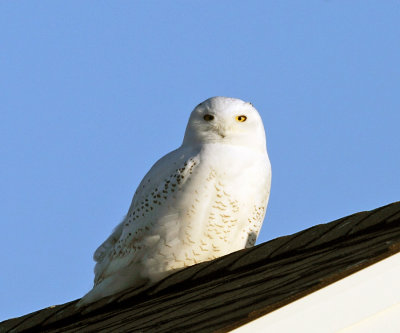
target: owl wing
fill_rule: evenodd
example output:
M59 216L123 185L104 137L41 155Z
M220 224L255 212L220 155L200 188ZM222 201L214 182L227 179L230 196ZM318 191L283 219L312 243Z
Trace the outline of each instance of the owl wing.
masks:
M169 206L169 203L174 196L174 192L177 184L182 184L184 176L195 168L198 162L196 159L198 152L194 150L184 149L182 147L166 155L158 161L153 166L143 179L137 189L132 200L128 213L120 224L115 228L113 232L97 249L94 254L94 260L96 261L95 272L95 285L117 272L125 269L130 265L138 261L146 251L146 247L150 246L161 238L156 234L152 234L152 229L159 218L166 215L175 215Z

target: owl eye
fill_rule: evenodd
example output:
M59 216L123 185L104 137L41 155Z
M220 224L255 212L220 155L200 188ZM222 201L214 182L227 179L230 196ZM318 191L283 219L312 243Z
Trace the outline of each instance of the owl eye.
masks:
M212 121L214 118L214 116L209 114L205 114L207 115L204 115L203 119L207 121Z
M240 122L243 122L247 120L247 117L244 115L239 115L241 116L236 116L236 120Z

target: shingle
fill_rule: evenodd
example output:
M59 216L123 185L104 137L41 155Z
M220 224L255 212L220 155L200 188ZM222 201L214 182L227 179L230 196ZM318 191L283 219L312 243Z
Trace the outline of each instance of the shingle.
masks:
M400 201L369 212L361 212L329 223L318 225L289 236L281 237L249 249L242 250L212 261L189 267L170 276L151 288L127 291L96 303L82 311L75 309L76 301L45 309L25 316L0 323L0 332L108 332L112 331L125 332L226 332L239 325L272 311L369 265L400 251Z

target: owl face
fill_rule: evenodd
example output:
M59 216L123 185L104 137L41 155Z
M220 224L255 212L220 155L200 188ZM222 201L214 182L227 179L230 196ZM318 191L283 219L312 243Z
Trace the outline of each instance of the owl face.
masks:
M265 132L261 118L256 109L249 103L238 99L223 97L213 97L201 103L195 108L191 114L187 127L183 144L227 143L228 144L249 146L253 148L259 148L265 150Z

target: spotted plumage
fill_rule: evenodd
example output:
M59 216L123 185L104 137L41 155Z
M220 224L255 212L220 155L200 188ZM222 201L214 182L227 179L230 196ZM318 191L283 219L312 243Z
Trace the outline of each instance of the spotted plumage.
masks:
M254 245L264 217L270 192L271 170L266 148L265 133L261 118L255 108L250 104L238 99L222 97L213 97L198 105L191 114L181 147L160 159L150 170L137 188L127 215L110 236L94 253L95 265L95 284L92 290L82 298L80 305L88 303L131 287L137 287L155 282L178 269L215 258Z

